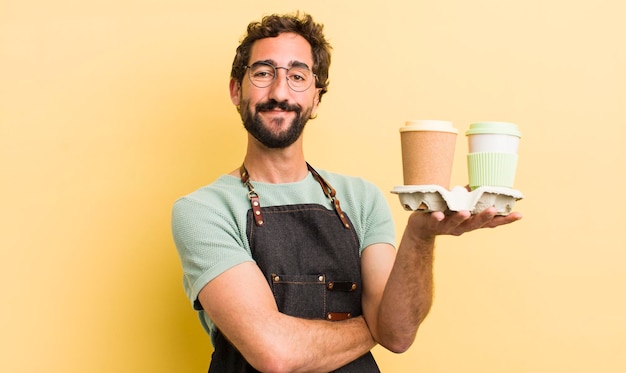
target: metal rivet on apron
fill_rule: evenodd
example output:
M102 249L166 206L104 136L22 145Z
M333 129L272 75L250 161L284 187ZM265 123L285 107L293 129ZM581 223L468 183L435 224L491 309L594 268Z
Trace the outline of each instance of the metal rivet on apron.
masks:
M279 282L280 281L280 277L278 276L274 276L273 280L275 281L273 282Z
M255 211L256 216L257 215L260 215L262 213L259 211Z
M259 206L259 203L257 201L253 201L253 205L255 206Z
M322 275L321 274L318 278L319 281L322 282L324 281L324 276Z

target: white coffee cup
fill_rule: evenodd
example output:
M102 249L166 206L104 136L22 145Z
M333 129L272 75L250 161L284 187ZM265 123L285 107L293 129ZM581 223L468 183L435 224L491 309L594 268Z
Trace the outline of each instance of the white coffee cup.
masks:
M470 125L470 129L466 132L469 148L468 161L469 185L473 189L483 186L499 186L512 188L516 171L518 155L517 155L521 134L516 124L504 122L479 122Z

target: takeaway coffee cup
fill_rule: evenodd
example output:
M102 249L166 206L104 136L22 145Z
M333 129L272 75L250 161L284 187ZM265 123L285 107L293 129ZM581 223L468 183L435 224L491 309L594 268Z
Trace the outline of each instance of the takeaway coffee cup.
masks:
M469 152L467 157L468 163L469 183L471 190L483 186L513 187L518 159L518 148L521 134L516 124L504 122L481 122L471 124L466 134L468 138Z
M449 189L455 147L458 130L454 128L451 122L438 120L415 120L406 122L405 126L400 128L402 157L404 185L438 185Z

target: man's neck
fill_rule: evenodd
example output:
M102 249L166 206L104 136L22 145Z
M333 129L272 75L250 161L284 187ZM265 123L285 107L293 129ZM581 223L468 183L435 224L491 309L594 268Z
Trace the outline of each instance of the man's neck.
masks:
M287 183L296 182L304 179L308 173L308 171L301 144L298 143L284 149L260 149L249 146L243 162L252 181L256 181L270 183Z

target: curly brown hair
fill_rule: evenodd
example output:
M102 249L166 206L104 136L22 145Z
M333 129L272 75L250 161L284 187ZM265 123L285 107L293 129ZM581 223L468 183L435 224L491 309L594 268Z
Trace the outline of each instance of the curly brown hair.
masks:
M315 23L311 15L305 13L301 14L298 12L294 14L281 15L275 14L263 17L260 22L252 22L248 25L246 34L241 41L237 48L231 71L231 77L241 84L245 73L245 67L249 62L251 49L254 42L260 39L277 36L281 33L295 33L305 38L311 46L313 58L313 73L317 75L316 84L316 88L321 88L319 96L320 101L323 94L327 92L328 82L328 74L331 58L330 52L332 48L325 38L322 24Z

